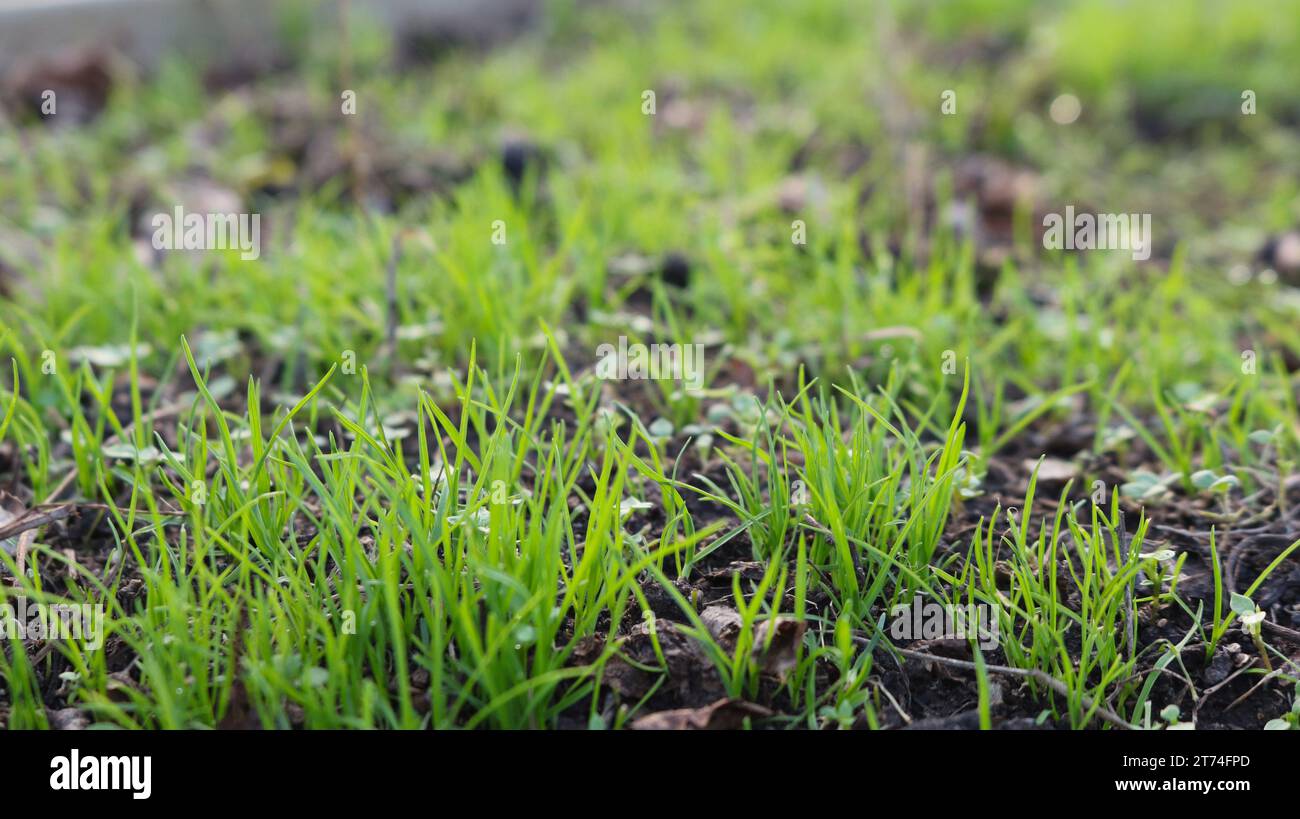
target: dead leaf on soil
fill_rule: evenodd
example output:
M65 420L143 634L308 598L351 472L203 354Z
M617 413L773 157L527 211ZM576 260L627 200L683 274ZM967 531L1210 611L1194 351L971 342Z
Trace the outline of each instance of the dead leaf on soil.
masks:
M742 580L761 581L765 568L764 564L758 561L734 561L726 566L709 572L703 575L703 579L708 581L712 585L730 586L734 575L739 575Z
M65 708L46 712L51 729L58 730L85 730L89 725L89 716L78 708Z
M1054 458L1044 458L1038 468L1038 482L1043 483L1058 483L1062 484L1077 477L1079 473L1079 469L1077 465L1068 461ZM1028 473L1032 473L1038 462L1031 459L1022 460L1022 465Z
M798 648L801 644L807 626L806 622L787 617L782 617L760 623L755 632L755 641L753 649L753 657L759 661L763 672L783 677L794 667ZM771 632L771 642L767 641Z
M725 605L715 605L705 608L700 617L709 632L718 643L728 651L734 648L736 640L742 628L743 622L741 617L735 609Z
M630 727L635 730L736 730L744 727L744 718L764 718L773 715L770 710L756 704L740 700L722 699L704 707L676 709L654 713L633 721Z

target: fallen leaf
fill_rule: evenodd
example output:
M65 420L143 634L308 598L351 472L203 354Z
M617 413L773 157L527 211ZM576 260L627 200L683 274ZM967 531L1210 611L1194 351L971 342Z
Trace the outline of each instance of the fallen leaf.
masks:
M703 579L707 580L713 586L731 586L733 576L738 574L742 580L751 580L756 582L761 580L766 566L759 561L734 561L725 567L714 570L703 575Z
M806 628L806 622L785 616L760 623L755 632L755 640L752 652L754 658L759 661L764 672L782 677L794 667L798 648L801 644Z
M744 718L764 718L772 715L770 710L756 704L740 700L722 699L702 708L683 708L653 713L632 722L630 727L635 730L736 730L744 727Z
M742 628L743 622L741 617L735 609L728 606L714 605L704 609L700 616L702 621L710 633L725 649L730 650L735 644L736 639Z
M76 708L66 708L47 712L47 717L52 730L85 730L89 725L89 718L86 713Z
M1051 458L1044 458L1039 466L1036 460L1028 459L1021 462L1027 472L1032 473L1036 465L1038 465L1038 482L1043 483L1063 483L1077 477L1080 471L1076 464L1059 459Z

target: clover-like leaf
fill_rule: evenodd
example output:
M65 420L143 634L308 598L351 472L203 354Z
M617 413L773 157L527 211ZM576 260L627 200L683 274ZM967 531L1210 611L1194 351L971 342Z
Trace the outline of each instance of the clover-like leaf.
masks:
M1233 592L1230 599L1230 608L1236 614L1244 616L1253 613L1256 609L1256 605L1249 597Z
M628 497L621 501L619 509L621 518L626 519L635 512L652 508L653 504L639 500L635 498Z
M1176 551L1169 549L1161 549L1154 552L1140 554L1139 558L1145 560L1154 560L1160 562L1171 560L1176 556Z
M1211 470L1199 470L1191 475L1191 481L1196 488L1203 491L1208 489L1219 477Z
M1198 490L1205 492L1225 492L1240 483L1236 477L1231 475L1220 476L1211 470L1199 470L1191 475L1191 481Z
M1272 443L1275 438L1275 432L1272 430L1261 429L1252 431L1248 436L1248 440L1253 443L1259 445L1266 445Z

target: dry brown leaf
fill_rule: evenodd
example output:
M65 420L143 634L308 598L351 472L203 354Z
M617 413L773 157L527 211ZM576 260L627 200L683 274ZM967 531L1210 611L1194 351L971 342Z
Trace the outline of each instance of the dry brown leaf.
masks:
M756 629L753 650L753 657L759 661L764 672L782 677L792 669L796 662L797 650L801 643L806 629L806 622L787 617L781 617L760 623ZM767 641L771 631L771 642Z
M741 631L743 623L741 616L734 608L722 605L715 605L705 608L700 617L709 632L718 643L728 650L734 647L736 639Z
M58 730L85 730L89 725L89 718L85 712L76 708L66 708L46 712L51 729Z
M768 709L753 703L723 698L703 708L684 708L653 713L632 722L630 727L635 730L736 730L743 727L745 717L762 718L771 716L772 712Z
M709 572L703 575L703 579L707 580L712 585L731 586L733 576L738 575L744 580L760 581L766 568L764 563L757 561L734 561L726 566Z
M1043 483L1063 483L1077 477L1079 473L1079 467L1075 464L1064 460L1052 458L1044 458L1038 468L1038 482ZM1022 465L1031 475L1038 462L1035 460L1027 459L1022 461Z

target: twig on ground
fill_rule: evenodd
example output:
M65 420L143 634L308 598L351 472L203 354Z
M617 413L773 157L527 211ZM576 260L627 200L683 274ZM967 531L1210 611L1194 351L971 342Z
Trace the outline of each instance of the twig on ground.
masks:
M1253 686L1247 691L1236 699L1225 708L1225 712L1231 710L1248 698L1253 694L1261 687L1284 672L1284 668L1277 668L1265 675ZM1288 658L1287 662L1294 666L1297 664L1294 659Z
M900 705L897 700L884 684L877 684L877 688L882 692L906 725L911 725L913 720Z
M1069 698L1071 693L1067 685L1043 671L1036 669L1022 669L999 665L985 664L986 670L990 673L998 673L1034 679L1062 696ZM923 661L931 661L968 670L977 670L975 662L924 653L902 648L891 646L892 650L896 651L906 657ZM1095 711L1098 717L1115 726L1138 731L1141 727L1130 723L1121 716L1102 704L1096 703L1088 696L1081 694L1080 698L1085 708ZM862 635L855 635L854 640L864 644L870 642Z
M1257 658L1251 658L1251 660L1217 684L1206 690L1202 696L1198 699L1193 709L1193 714L1192 723L1196 724L1199 711L1203 704L1216 692L1225 686L1238 676L1254 666Z
M1264 619L1261 623L1266 627L1281 635L1285 636L1293 640L1300 641L1300 632L1280 625Z
M38 528L66 517L73 511L73 506L66 505L43 512L31 509L19 517L4 526L0 526L0 541Z
M16 575L14 579L15 585L21 583L25 573L25 569L26 557L31 543L35 536L35 528L24 530L18 539L16 558Z

